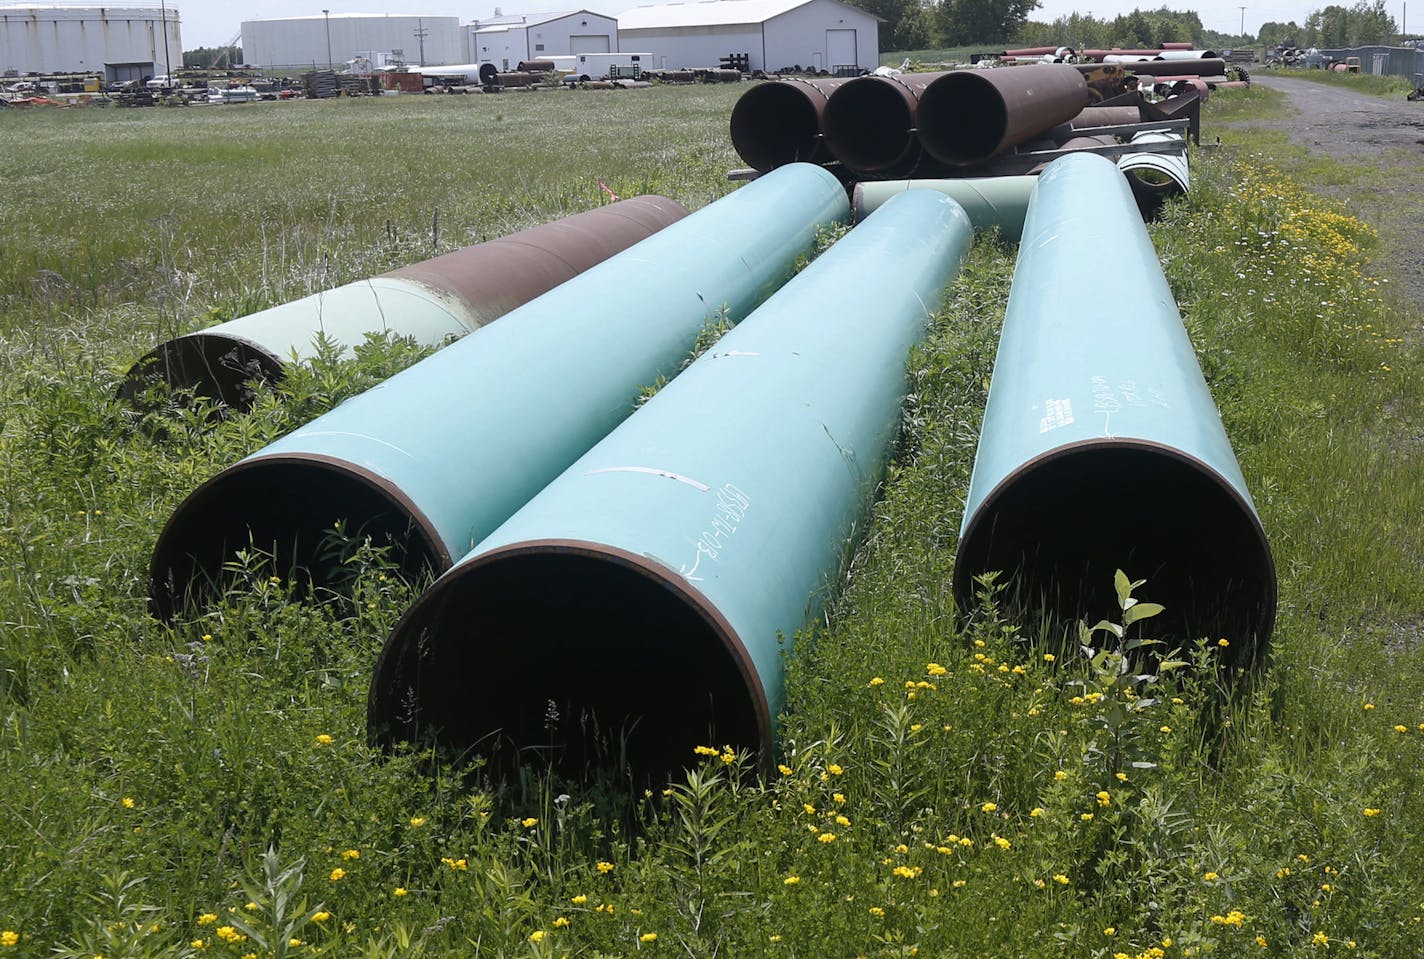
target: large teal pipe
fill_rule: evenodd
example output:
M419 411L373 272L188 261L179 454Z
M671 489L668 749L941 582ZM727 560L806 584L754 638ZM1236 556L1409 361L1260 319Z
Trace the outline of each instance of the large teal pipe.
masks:
M906 360L972 239L972 225L957 203L935 192L911 191L895 198L836 244L435 583L411 608L387 641L372 679L368 717L371 739L384 744L430 737L453 747L479 747L504 762L520 762L554 742L557 760L576 771L595 759L599 734L620 744L621 760L650 778L689 763L698 743L754 748L769 757L774 718L783 705L782 670L794 640L834 593L900 425Z
M445 570L632 412L641 388L676 373L703 328L721 317L738 322L787 280L799 258L811 253L819 231L848 217L848 201L835 176L816 166L794 163L763 176L342 405L205 482L177 508L158 539L150 566L152 610L170 616L192 592L207 592L239 548L274 552L278 575L299 574L321 587L341 573L324 552L325 532L341 521L350 535L371 536L409 574Z
M895 195L913 189L930 189L951 197L963 207L976 231L985 231L997 228L1002 238L1015 243L1020 237L1029 202L1037 182L1037 176L1005 176L1001 177L869 181L856 183L852 196L852 210L855 221L859 223Z
M1111 589L1115 568L1148 582L1139 595L1167 606L1164 615L1146 625L1148 634L1179 639L1228 638L1221 657L1249 663L1268 643L1276 607L1276 577L1267 539L1127 182L1113 162L1087 153L1056 159L1041 176L1025 223L965 510L952 585L962 609L973 603L978 575L995 570L1011 575L1018 598L1070 618L1119 618ZM1103 275L1103 250L1114 250L1110 274Z
M674 201L657 195L620 201L453 252L365 280L318 293L167 341L133 364L119 388L118 399L134 402L156 381L176 389L187 389L236 409L250 408L254 381L275 382L283 376L286 362L314 357L319 337L348 355L372 333L390 332L425 345L439 345L479 328L687 215L687 211Z

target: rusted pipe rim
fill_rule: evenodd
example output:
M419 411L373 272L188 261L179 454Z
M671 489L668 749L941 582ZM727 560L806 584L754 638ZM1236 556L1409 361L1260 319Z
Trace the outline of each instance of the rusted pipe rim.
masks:
M1122 620L1112 600L1111 576L1119 567L1134 579L1147 579L1138 597L1165 605L1164 613L1141 628L1142 634L1181 643L1202 637L1229 639L1220 652L1221 661L1245 666L1262 659L1274 622L1277 599L1275 567L1267 538L1251 504L1234 486L1204 462L1177 449L1147 440L1102 438L1071 443L1035 456L1004 477L980 504L964 529L955 565L953 591L961 610L973 604L976 575L996 569L1006 574L1020 602L1038 604L1061 619Z
M785 164L798 161L817 162L824 153L821 138L821 116L827 97L822 91L813 85L791 81L774 81L755 86L740 97L732 110L730 121L730 135L735 152L752 168L764 172Z
M584 541L549 539L511 544L462 564L423 594L397 625L376 663L368 703L368 730L374 745L432 741L458 750L477 749L505 772L554 746L549 761L573 771L588 768L605 744L591 740L594 733L621 739L622 761L641 780L656 780L692 763L697 744L729 745L757 750L764 766L771 755L772 719L763 687L745 646L725 617L707 598L662 564L615 547Z
M453 560L433 524L408 496L384 478L352 462L317 454L273 454L247 459L223 471L194 490L172 514L159 535L150 563L150 610L160 619L170 619L190 605L201 605L222 591L231 575L225 568L239 550L250 549L271 555L270 573L315 589L339 589L342 570L338 559L328 555L328 532L340 522L360 518L360 525L347 525L348 537L369 536L375 546L389 548L388 558L403 575L413 580L448 569Z
M895 78L872 75L855 79L836 89L827 101L823 115L824 142L831 154L851 170L888 175L905 172L913 166L920 150L915 134L918 99L913 90Z
M284 375L283 360L260 344L243 337L226 333L199 332L179 337L159 345L132 365L116 392L116 399L141 406L144 391L160 383L179 384L192 389L197 396L221 403L235 410L244 411L251 407L253 396L252 382L277 383Z

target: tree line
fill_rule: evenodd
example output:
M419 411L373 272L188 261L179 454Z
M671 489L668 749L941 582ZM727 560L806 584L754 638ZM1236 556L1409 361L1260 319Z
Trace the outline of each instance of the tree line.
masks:
M1390 42L1398 38L1397 22L1385 9L1385 0L1359 0L1352 6L1329 5L1310 14L1303 24L1267 22L1257 34L1238 35L1205 29L1197 12L1163 7L1153 10L1137 10L1108 19L1076 13L1047 22L1028 19L1041 4L1038 0L847 0L854 5L883 19L879 34L881 51L901 50L906 51L968 46L1037 46L1065 44L1075 48L1152 47L1168 42L1189 42L1198 48L1220 49L1235 46L1268 46L1289 42L1301 47L1337 48Z

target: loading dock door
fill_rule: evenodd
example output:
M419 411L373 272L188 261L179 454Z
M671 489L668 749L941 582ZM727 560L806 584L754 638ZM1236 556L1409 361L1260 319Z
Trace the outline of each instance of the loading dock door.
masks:
M835 72L838 67L858 67L856 44L856 31L852 29L828 29L826 33L827 59L831 71Z
M606 35L570 35L570 54L574 55L588 53L605 53L610 52L610 38Z

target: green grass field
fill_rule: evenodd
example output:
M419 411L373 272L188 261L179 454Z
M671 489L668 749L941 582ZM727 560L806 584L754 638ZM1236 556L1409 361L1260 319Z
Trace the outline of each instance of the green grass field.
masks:
M840 598L792 663L775 772L759 778L753 758L711 743L666 790L627 792L614 771L591 785L554 781L532 769L509 783L430 754L379 755L365 744L365 699L373 658L416 589L365 556L350 597L317 605L290 600L285 583L258 568L218 606L164 627L146 615L147 556L168 513L199 481L411 360L399 343L296 374L248 414L210 423L200 411L168 410L146 430L109 398L127 365L162 337L601 203L606 194L665 193L695 208L731 190L726 125L737 87L341 101L166 110L0 113L7 158L0 225L0 957L100 957L697 956L1219 957L1331 955L1392 958L1424 954L1424 618L1419 314L1371 264L1394 224L1367 225L1315 191L1373 186L1377 171L1313 161L1273 139L1219 130L1225 147L1193 156L1193 190L1151 233L1276 554L1282 601L1271 653L1246 693L1216 673L1214 636L1180 651L1193 667L1138 681L1130 710L1078 649L1041 642L1027 619L992 602L961 626L948 594L955 544L1015 250L981 240L910 369L906 432ZM1268 93L1214 95L1203 125L1278 111Z

